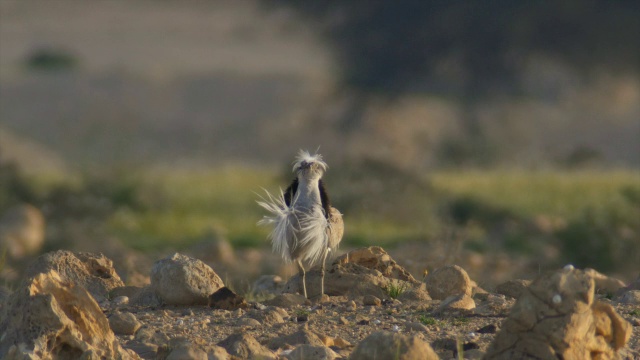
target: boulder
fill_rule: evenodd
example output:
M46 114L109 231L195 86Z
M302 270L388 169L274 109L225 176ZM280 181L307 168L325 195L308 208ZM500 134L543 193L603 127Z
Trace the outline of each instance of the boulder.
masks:
M63 281L85 288L99 303L109 298L109 294L113 289L124 286L124 284L114 269L112 261L101 253L97 254L93 253L75 252L63 250L60 250L44 254L39 257L26 269L26 278L32 278L38 274L47 273L53 270L57 272Z
M462 294L470 296L472 295L473 287L473 283L464 269L457 265L451 265L449 266L441 267L430 273L425 280L426 288L430 296L434 299L439 300L443 300L453 295L458 295Z
M618 315L610 305L594 301L595 285L594 280L587 272L571 268L566 268L559 271L548 273L535 280L523 293L514 305L510 314L486 354L485 359L501 359L528 358L551 359L561 358L568 359L612 359L618 357L618 351L624 347L631 334L631 325Z
M231 335L217 344L219 346L224 348L231 355L237 356L242 359L275 359L275 355L269 350L263 346L254 338L250 335L241 333Z
M175 252L174 255L160 260L154 263L151 273L151 287L156 294L165 304L174 305L207 305L209 301L209 296L224 285L219 276L207 265L201 261Z
M325 274L325 294L332 296L344 296L357 297L367 295L372 295L382 299L390 298L385 291L392 279L403 286L410 288L419 284L410 273L396 263L382 248L374 246L354 250L337 258L327 270ZM309 297L313 298L319 296L321 272L315 269L306 273L307 289ZM301 277L297 274L290 278L283 290L284 293L301 293Z
M510 280L505 282L501 284L496 287L496 293L504 295L513 298L517 299L523 292L525 288L526 288L531 284L530 280L517 279L515 280Z
M10 296L0 316L0 358L5 359L41 358L70 359L86 358L133 359L139 358L136 354L123 349L110 328L107 319L93 297L83 287L74 285L65 280L54 270L46 273L37 274L24 285Z
M414 335L403 335L398 333L384 332L375 332L361 341L352 353L350 359L355 360L386 359L411 360L437 360L439 358L429 344Z
M0 249L6 248L9 256L15 259L19 259L29 255L33 255L41 250L45 240L45 219L40 210L33 206L28 204L22 204L9 209L0 216Z

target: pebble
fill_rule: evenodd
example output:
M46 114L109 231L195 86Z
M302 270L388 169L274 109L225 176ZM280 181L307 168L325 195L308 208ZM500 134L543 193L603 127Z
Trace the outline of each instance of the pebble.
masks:
M363 305L368 306L380 306L382 303L382 301L378 298L376 296L370 295L365 295L363 299Z

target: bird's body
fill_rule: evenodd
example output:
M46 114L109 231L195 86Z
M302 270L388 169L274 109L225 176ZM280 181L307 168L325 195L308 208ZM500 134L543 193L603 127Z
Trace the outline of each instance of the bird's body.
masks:
M276 198L267 193L268 199L257 202L272 214L263 218L258 224L270 224L275 226L269 236L272 242L273 250L281 255L285 261L292 261L297 264L302 278L304 295L307 296L305 280L305 269L321 263L321 294L324 294L324 270L326 258L329 252L336 250L343 236L344 227L341 213L330 205L329 198L321 179L327 167L319 154L313 155L301 150L294 162L293 172L297 175L288 188Z

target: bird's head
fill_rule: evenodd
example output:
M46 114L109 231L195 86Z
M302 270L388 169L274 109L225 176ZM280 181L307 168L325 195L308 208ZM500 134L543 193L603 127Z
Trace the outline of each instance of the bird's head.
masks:
M322 156L319 154L311 155L308 151L300 150L293 163L293 171L299 178L311 180L316 180L321 178L328 167L326 163L322 160Z

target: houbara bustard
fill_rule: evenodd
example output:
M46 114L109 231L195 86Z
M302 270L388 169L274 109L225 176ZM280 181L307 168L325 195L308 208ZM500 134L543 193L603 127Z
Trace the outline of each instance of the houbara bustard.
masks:
M328 195L322 180L322 176L327 169L327 165L320 154L311 155L308 151L300 150L293 163L293 171L296 177L283 194L281 189L277 197L268 193L258 204L271 213L258 222L259 225L272 225L273 229L268 236L272 243L273 251L281 255L286 262L296 262L300 273L305 298L308 298L306 286L306 269L321 263L321 297L324 293L324 276L326 259L329 252L335 252L342 238L344 230L342 215L338 210L331 206Z

